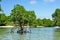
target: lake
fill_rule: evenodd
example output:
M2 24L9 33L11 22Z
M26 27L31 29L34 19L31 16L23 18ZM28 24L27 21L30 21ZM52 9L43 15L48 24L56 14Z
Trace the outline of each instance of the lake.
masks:
M58 30L52 27L51 28L49 27L50 28L47 27L45 28L30 28L31 32L32 33L27 33L20 35L22 34L17 33L18 28L14 28L13 31L14 29L14 33L11 33L11 28L0 28L0 40L60 40L60 30Z

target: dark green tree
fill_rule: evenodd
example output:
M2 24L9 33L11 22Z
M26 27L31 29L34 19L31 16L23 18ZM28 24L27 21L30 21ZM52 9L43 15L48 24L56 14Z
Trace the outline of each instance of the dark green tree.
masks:
M56 9L54 13L53 12L52 17L55 23L55 26L60 26L60 9Z
M25 11L24 7L18 4L17 5L16 4L12 10L11 15L10 14L12 21L13 19L14 24L16 24L17 20L21 29L21 32L23 32L23 24L24 12Z
M43 22L42 19L37 19L38 24L36 25L40 26L43 26Z
M29 25L30 26L32 26L34 21L35 19L36 21L36 16L34 11L28 11L27 15L29 15L27 17Z
M52 20L44 18L43 21L43 26L47 27L51 27L54 26L54 22Z
M15 25L17 21L21 29L21 33L23 30L23 26L28 24L31 25L32 25L33 20L36 18L35 13L34 11L28 11L22 6L18 4L17 5L16 4L12 10L11 15L10 14L12 21L13 19L13 21Z
M4 14L0 14L0 26L6 25L7 16Z

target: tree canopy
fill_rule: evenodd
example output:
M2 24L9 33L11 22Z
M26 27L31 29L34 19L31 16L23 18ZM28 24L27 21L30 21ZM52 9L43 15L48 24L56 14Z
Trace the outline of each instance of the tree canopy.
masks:
M56 26L60 26L60 9L56 9L54 13L53 12L52 17L54 21Z
M15 24L17 20L18 23L19 21L19 24L23 25L27 25L29 22L29 25L33 25L30 23L34 22L32 21L36 19L36 16L34 11L28 11L22 6L18 4L17 5L16 4L12 10L11 15L10 15L12 19L14 22Z

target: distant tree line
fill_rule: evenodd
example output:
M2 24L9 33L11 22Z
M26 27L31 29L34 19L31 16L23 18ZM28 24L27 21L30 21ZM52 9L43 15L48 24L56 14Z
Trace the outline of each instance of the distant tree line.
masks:
M0 13L0 26L7 25L19 25L20 27L25 26L33 26L31 27L42 26L49 27L56 26L60 26L60 9L56 9L54 13L52 15L52 19L54 20L46 19L47 18L41 19L39 18L37 19L34 11L28 11L22 6L18 4L17 3L11 11L10 15L8 16L7 17L5 13Z

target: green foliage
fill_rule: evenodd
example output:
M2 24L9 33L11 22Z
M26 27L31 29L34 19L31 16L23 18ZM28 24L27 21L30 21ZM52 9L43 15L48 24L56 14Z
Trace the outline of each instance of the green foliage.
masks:
M36 19L36 17L34 11L30 11L24 10L26 9L22 6L18 4L17 5L16 4L12 10L11 15L10 15L12 20L13 20L14 23L16 23L16 21L20 24L25 25L29 25L27 24L32 25L34 19Z
M3 13L4 14L0 14L0 25L6 25L6 22L7 18L5 14Z
M4 13L1 13L0 16L0 26L9 25L13 24L11 19L8 15L7 17Z
M43 19L43 25L48 27L53 26L54 26L53 20L52 22L50 19Z
M60 9L56 9L54 13L53 12L52 17L55 23L55 26L60 26Z
M30 26L33 25L34 20L36 20L36 16L34 11L28 11L27 15L29 16L25 17L28 19L28 22Z
M45 19L37 19L37 26L44 26L49 27L54 26L54 22L52 20L44 18Z
M14 8L11 10L11 12L9 16L7 16L3 13L0 14L0 25L14 25L15 24L15 25L18 24L22 26L33 26L33 27L37 27L37 26L45 26L45 27L50 27L55 25L56 26L57 25L57 26L60 26L60 9L56 9L55 12L52 14L53 21L49 19L44 18L44 19L36 19L36 16L34 11L28 11L24 7L18 4L15 5ZM2 10L0 10L1 12ZM1 7L1 5L0 6ZM1 9L1 8L0 8Z
M37 25L39 26L43 26L43 22L42 19L37 19L37 23L39 23Z
M13 25L13 22L10 17L11 16L7 16L6 25Z
M24 11L25 11L24 7L17 4L17 6L16 4L12 10L11 15L10 14L12 21L13 19L13 21L15 24L17 20L18 21L21 23L23 22L24 15Z

